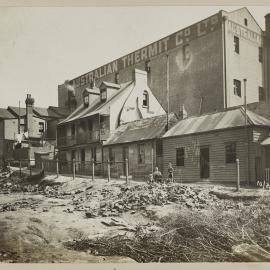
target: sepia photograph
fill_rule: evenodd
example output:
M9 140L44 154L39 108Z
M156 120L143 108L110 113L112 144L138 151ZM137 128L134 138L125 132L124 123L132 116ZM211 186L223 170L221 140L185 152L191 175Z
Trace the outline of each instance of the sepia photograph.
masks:
M270 6L248 5L237 6L227 5L185 5L51 6L9 6L0 5L0 265L15 263L105 263L122 264L153 263L239 263L270 262Z

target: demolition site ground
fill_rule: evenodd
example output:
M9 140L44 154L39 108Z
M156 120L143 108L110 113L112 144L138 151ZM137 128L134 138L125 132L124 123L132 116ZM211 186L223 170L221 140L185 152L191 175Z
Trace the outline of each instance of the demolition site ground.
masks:
M105 179L75 178L67 176L46 175L43 179L29 179L25 173L21 178L17 172L8 172L0 177L0 262L11 262L30 263L42 262L46 263L57 262L105 262L116 263L125 262L129 263L142 262L199 262L270 261L270 227L269 223L270 211L270 191L259 189L242 189L237 193L233 187L217 186L207 184L181 184L177 183L163 184L130 181L127 185L124 180L113 180L109 182Z

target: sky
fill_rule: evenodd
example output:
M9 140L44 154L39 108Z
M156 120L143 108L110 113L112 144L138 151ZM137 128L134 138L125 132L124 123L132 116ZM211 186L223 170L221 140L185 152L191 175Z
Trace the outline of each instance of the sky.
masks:
M35 98L35 106L45 107L58 105L57 87L65 81L76 77L155 41L205 18L221 10L231 11L240 7L234 6L217 6L189 7L185 6L157 7L40 7L0 7L0 109L9 106L18 106L20 100L23 107L27 92ZM248 8L264 31L264 16L270 12L270 6L253 6Z

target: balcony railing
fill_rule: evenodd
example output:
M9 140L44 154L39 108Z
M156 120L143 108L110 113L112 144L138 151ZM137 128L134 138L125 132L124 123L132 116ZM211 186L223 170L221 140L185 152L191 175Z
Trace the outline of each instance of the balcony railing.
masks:
M70 146L78 144L85 144L94 142L103 141L107 139L109 137L110 131L105 129L101 129L99 130L82 132L77 134L76 136L68 136L58 137L58 146Z

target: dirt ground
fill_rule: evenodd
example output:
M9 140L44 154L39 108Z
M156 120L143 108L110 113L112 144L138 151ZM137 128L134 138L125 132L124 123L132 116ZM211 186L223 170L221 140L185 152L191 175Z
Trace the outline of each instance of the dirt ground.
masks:
M167 198L162 192L158 195L161 201L164 199L164 203L146 203L130 209L123 209L123 203L114 202L114 208L104 205L104 197L107 201L114 196L119 199L119 192L128 194L133 192L132 188L146 184L131 181L127 187L123 180L112 180L108 183L107 179L97 179L93 182L87 178L76 178L74 181L71 177L50 175L45 177L42 182L34 185L35 186L46 183L42 190L35 190L31 192L7 192L5 188L10 185L8 180L0 180L6 184L2 186L0 197L0 262L43 262L47 263L58 262L107 262L114 263L127 262L131 263L136 261L130 258L121 256L98 256L90 251L77 251L66 248L64 243L75 241L79 239L94 239L100 237L110 238L123 234L132 236L134 229L140 226L150 231L158 230L158 221L162 218L172 216L188 205L191 212L194 207L200 208L208 199L201 198L205 193L228 194L233 193L234 188L216 187L212 185L206 185L202 187L199 196L202 201L200 205L192 201L185 205ZM255 191L243 192L249 196L261 196L263 192L269 193L269 191ZM107 210L94 215L90 209L103 209L104 206ZM214 195L210 195L211 203L220 200ZM148 201L153 199L149 195L145 195ZM189 191L190 198L194 191ZM130 204L125 201L125 207ZM132 200L138 200L136 196ZM153 195L156 191L151 191Z

